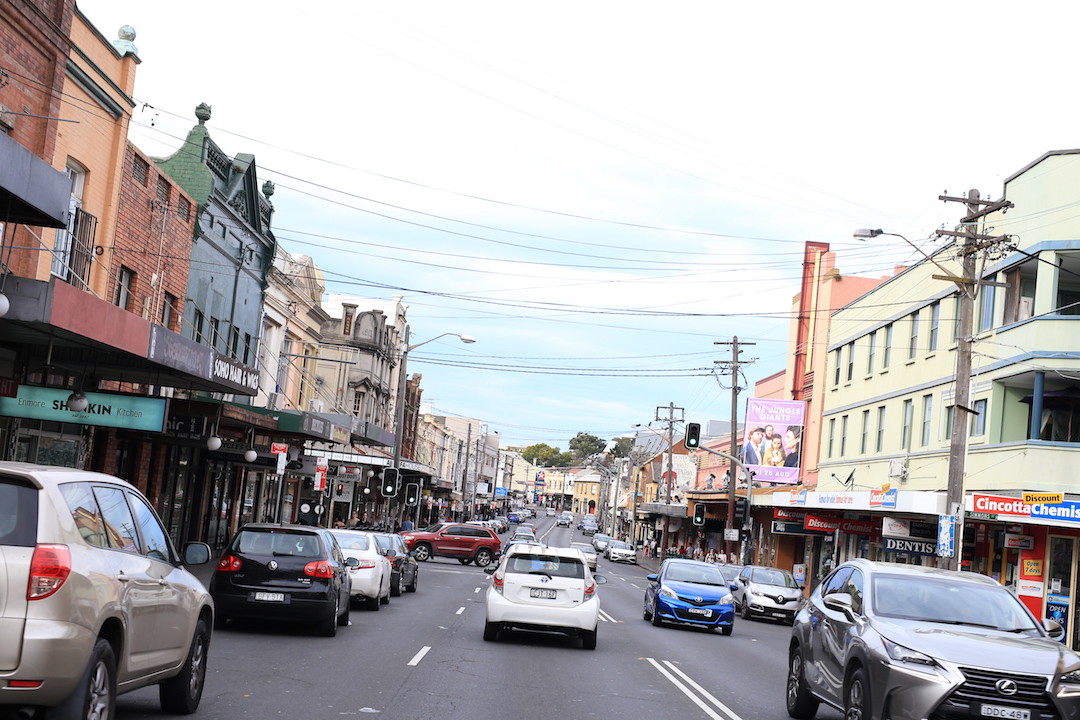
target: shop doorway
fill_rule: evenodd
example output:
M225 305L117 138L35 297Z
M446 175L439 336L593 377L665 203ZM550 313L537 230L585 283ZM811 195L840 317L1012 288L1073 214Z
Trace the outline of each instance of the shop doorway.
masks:
M1072 649L1077 649L1077 606L1072 591L1076 584L1077 537L1050 536L1048 547L1048 562L1044 616L1055 620L1061 624L1066 631L1062 642Z

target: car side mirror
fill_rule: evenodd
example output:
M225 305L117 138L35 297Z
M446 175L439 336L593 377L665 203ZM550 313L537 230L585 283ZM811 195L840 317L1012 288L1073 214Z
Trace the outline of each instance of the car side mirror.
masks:
M732 582L730 586L730 590L736 591L739 589L739 585L736 583Z
M349 568L359 567L360 562L357 558L351 557L346 557L345 562L346 566L351 567Z
M209 562L211 555L211 550L208 544L201 542L191 542L186 544L184 548L183 561L185 565L200 565Z
M823 601L825 607L836 612L840 612L850 617L853 617L852 598L849 593L837 592L833 592L824 596Z
M600 575L594 575L593 578L598 585L603 584L607 584L608 580L606 576Z
M646 577L646 579L651 582L655 582L659 579L657 574L651 574Z
M484 573L489 575L493 575L497 568L493 565L487 565L483 570Z
M1064 638L1065 632L1064 627L1057 621L1051 618L1044 618L1042 622L1044 628L1047 632L1050 638L1056 640L1060 640Z

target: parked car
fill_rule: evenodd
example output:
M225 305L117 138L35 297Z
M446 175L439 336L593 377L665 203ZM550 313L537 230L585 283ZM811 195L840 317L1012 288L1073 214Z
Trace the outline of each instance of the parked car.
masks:
M597 555L595 550L591 544L582 542L572 542L569 547L581 551L586 559L587 564L591 570L595 571L597 566Z
M350 530L331 530L345 558L355 558L359 563L354 567L350 567L351 599L358 601L363 601L368 610L378 611L382 604L387 604L390 600L392 567L389 559L385 556L374 537L374 533Z
M533 630L560 632L581 638L583 649L596 649L599 614L599 599L596 592L597 585L607 582L605 577L591 574L579 550L541 546L516 546L496 565L484 570L493 576L487 592L485 622L483 637L487 641L496 641L503 630Z
M592 544L597 553L603 554L608 544L613 538L605 533L595 532L592 535Z
M419 566L415 558L406 546L404 539L399 534L387 533L376 533L375 537L382 551L391 564L391 580L390 585L391 595L396 596L401 595L403 591L416 592L418 580Z
M573 521L573 515L567 512L563 512L562 514L558 516L555 522L556 526L560 526L569 528Z
M439 523L423 530L404 532L401 535L417 560L423 562L432 557L443 557L456 558L463 564L474 562L481 567L485 567L498 558L501 550L501 541L491 529L462 523Z
M184 567L166 531L145 497L133 485L108 475L74 469L0 461L0 629L0 717L30 717L43 708L49 717L87 717L86 707L99 709L104 717L111 717L116 695L158 683L161 709L168 714L191 714L200 705L214 616L214 604L204 585ZM201 564L210 561L210 547L202 543L191 543L184 547L183 564Z
M758 617L772 618L791 624L804 598L803 590L788 571L779 568L750 565L743 567L735 581L734 595L737 607L743 620Z
M500 515L495 517L495 521L498 523L498 527L497 532L504 533L508 531L510 524L507 516Z
M253 619L314 622L323 636L332 637L337 634L337 627L349 625L351 586L349 569L360 565L358 560L344 556L336 540L329 530L317 527L285 524L256 523L242 526L228 544L212 577L210 591L217 607L217 624L220 628L230 619Z
M992 579L978 573L949 571L921 566L853 560L838 566L814 591L797 614L790 639L786 701L788 715L803 720L814 717L821 701L840 710L845 717L875 720L882 718L1069 718L1080 712L1080 656L1055 639L1063 637L1063 628L1053 620L1038 621L1018 597Z
M727 564L716 564L725 578L729 582L734 583L744 567L743 565Z
M644 594L643 618L658 627L668 622L702 627L720 631L725 636L733 633L734 605L730 585L715 565L689 559L667 559L662 564L658 573L647 576L648 585Z
M633 545L628 542L612 539L607 544L603 552L604 556L609 560L615 562L628 562L633 564L637 564L637 552Z

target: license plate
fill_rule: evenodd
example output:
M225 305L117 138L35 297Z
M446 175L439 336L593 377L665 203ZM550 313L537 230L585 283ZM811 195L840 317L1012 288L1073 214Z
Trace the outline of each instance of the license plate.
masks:
M688 608L688 613L700 615L707 617L711 616L712 612L710 609L704 608Z
M284 593L256 592L254 598L256 601L277 602L284 602L285 598Z
M980 716L984 717L1001 718L1007 720L1030 720L1030 709L1016 708L1002 706L982 704L979 711Z
M556 591L552 589L534 588L530 588L530 597L534 598L553 599L557 597Z

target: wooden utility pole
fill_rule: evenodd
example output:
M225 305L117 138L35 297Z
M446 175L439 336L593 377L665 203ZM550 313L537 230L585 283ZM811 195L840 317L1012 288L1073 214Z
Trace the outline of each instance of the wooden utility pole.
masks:
M664 491L664 501L666 509L670 509L672 497L674 436L673 432L674 424L683 421L684 408L676 407L672 401L666 408L656 407L655 421L667 421L668 428L667 435L668 447L667 470L665 474ZM668 546L669 532L669 516L665 513L661 544L661 557L665 557ZM662 409L667 411L667 418L662 418L660 414ZM676 410L680 414L676 420Z
M740 361L741 347L752 346L757 343L740 342L734 335L731 342L713 342L717 345L730 345L732 350L732 359L728 361L719 361L731 375L731 414L730 419L731 457L739 457L738 448L739 440L737 426L737 418L739 387L739 367L743 364L749 364L753 361ZM729 471L727 520L725 530L735 528L736 489L739 471L735 464L729 462ZM729 558L736 549L735 541L725 538L725 551ZM748 476L748 485L746 502L750 503L752 481Z

